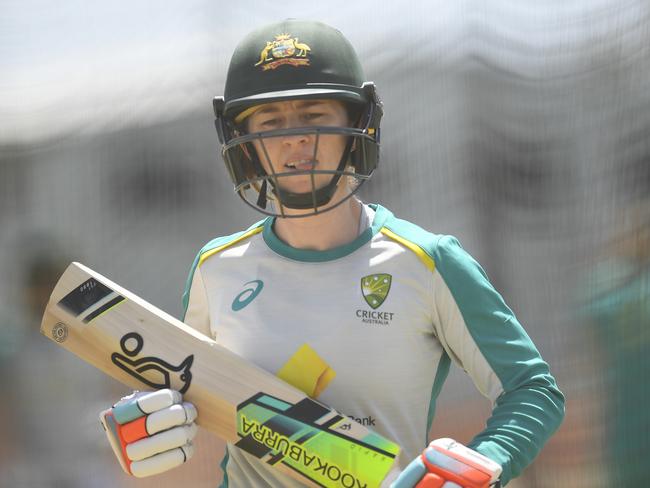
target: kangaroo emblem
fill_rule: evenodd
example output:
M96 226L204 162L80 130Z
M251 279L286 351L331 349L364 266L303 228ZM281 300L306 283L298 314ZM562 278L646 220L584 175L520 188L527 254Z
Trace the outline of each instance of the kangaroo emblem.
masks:
M174 366L159 358L151 356L133 359L142 349L144 341L141 335L135 332L124 334L120 341L120 346L123 354L116 352L111 355L112 362L130 375L149 386L157 389L172 388L172 384L176 385L181 384L182 388L177 388L180 393L185 393L191 384L192 376L190 369L193 363L194 356L190 355L182 361L180 365ZM127 343L130 340L135 340L135 347L129 347ZM142 375L148 373L147 377Z
M260 66L264 71L276 69L280 65L304 66L308 66L310 63L308 55L311 50L310 46L305 43L299 41L298 37L293 37L289 34L278 34L273 41L266 41L265 45L261 50L259 59L254 66Z

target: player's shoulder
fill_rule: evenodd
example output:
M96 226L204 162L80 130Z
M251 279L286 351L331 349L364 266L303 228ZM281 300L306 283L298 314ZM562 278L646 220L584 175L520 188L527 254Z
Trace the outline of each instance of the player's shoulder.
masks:
M183 295L183 305L185 310L187 310L190 292L195 275L197 270L205 260L228 248L246 240L259 233L263 230L266 219L264 219L255 223L246 229L232 234L215 238L211 240L203 246L197 254L190 268Z
M249 228L228 235L216 237L205 244L200 250L196 258L201 262L209 257L218 253L230 247L246 240L263 231L264 226L266 219L262 219L248 227Z
M464 254L462 247L456 236L444 234L435 233L407 220L399 218L387 209L378 205L373 205L376 211L384 215L384 221L379 231L388 238L398 242L418 255L422 261L432 269L444 261L454 260Z

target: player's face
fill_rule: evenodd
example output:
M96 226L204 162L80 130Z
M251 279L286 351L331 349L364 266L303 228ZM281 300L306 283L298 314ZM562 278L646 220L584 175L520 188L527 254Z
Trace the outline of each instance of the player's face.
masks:
M333 174L299 174L312 170L336 170L341 159L346 143L346 137L339 135L321 135L317 137L314 133L263 138L264 142L257 140L254 145L263 167L268 174L285 174L289 176L278 178L278 183L282 189L296 193L306 193L312 191L312 176L315 189L321 188L331 181ZM247 118L247 129L248 133L315 126L349 126L348 112L343 104L336 100L290 100L261 105Z

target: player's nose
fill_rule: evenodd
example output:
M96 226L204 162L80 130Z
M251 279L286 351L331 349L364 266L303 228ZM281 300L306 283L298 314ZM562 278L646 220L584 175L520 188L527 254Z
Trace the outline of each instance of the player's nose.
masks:
M287 134L282 137L282 144L289 146L296 145L300 145L308 143L312 140L312 134Z

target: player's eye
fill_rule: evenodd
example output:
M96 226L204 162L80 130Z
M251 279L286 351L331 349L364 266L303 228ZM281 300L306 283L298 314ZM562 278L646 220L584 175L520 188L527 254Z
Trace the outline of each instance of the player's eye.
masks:
M264 128L269 128L276 127L279 123L279 119L277 118L273 118L269 119L266 119L261 121L259 125Z
M324 113L316 112L310 112L312 113L308 113L304 116L306 120L312 121L322 119L325 115Z

